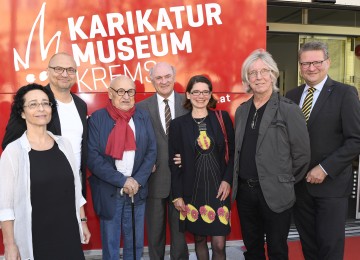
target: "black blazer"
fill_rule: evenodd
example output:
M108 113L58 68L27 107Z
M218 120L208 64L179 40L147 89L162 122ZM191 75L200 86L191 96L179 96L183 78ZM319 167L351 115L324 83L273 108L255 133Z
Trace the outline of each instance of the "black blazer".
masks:
M171 173L171 187L173 198L177 198L185 196L191 196L193 192L193 188L195 173L195 143L199 133L197 127L195 129L191 112L171 121L169 132L169 162ZM222 173L222 180L228 182L231 186L233 177L232 175L234 156L234 134L233 125L228 113L224 111L221 111L228 138L229 150L229 161L227 165L225 162L225 139L219 122L214 111L208 110L208 116L210 120L210 126L215 136L214 137L219 156L220 156L220 169ZM172 159L176 153L180 153L182 166L181 168L174 164Z
M87 147L87 120L86 122L87 114L87 106L85 102L75 94L71 93L76 107L80 116L83 127L82 143L81 152L81 165L82 179L83 195L85 198L86 192L86 169ZM26 125L24 120L20 119L15 115L11 112L10 116L2 143L3 151L8 144L22 136L26 129ZM56 135L61 135L61 127L58 113L57 112L53 115L52 119L48 125L47 129L51 132ZM49 83L45 88L51 91Z
M352 161L360 152L360 104L357 91L354 87L334 81L329 77L325 83L321 92L311 112L307 125L310 139L311 153L311 158L309 170L319 164L324 168L328 175L322 184L311 184L307 183L307 187L311 195L321 197L341 197L350 195L352 184ZM290 91L285 96L299 104L305 85L301 86Z

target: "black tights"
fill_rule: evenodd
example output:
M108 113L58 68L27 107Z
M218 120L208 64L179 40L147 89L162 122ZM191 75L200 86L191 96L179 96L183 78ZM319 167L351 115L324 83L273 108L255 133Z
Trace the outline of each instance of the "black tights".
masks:
M225 260L226 258L225 247L226 237L224 236L212 236L211 238L212 256L212 260ZM207 244L207 238L206 236L194 235L195 244L195 248L197 259L202 260L209 260L209 250Z

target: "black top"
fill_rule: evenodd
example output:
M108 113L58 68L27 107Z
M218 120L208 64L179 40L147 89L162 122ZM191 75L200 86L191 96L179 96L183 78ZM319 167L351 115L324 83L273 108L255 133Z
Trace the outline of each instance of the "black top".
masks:
M76 108L78 112L83 126L83 130L81 148L81 163L82 185L82 192L84 197L86 198L86 171L87 149L87 106L85 102L81 98L74 94L70 93L74 101ZM26 124L24 119L20 118L15 114L11 111L10 117L6 127L5 133L4 137L2 141L2 149L5 150L6 146L10 143L22 136L26 129ZM61 135L61 125L57 109L52 115L52 118L46 129L56 135ZM49 83L45 88L52 92Z
M258 179L258 175L255 158L257 142L260 124L267 104L266 102L263 106L256 110L256 108L252 102L247 120L244 136L244 139L242 144L241 153L239 159L239 179Z
M30 180L32 212L32 228L33 250L35 260L48 259L84 259L80 238L79 227L76 216L75 199L75 189L73 171L67 159L56 143L51 149L43 151L32 150L29 152L30 166Z

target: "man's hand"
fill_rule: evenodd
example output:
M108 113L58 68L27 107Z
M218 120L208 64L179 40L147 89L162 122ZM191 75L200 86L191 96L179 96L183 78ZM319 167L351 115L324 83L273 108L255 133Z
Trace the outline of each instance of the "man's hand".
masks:
M317 165L307 173L306 180L308 183L315 184L321 184L327 176L320 166L321 165Z
M133 178L132 177L128 177L123 187L124 189L123 191L129 195L130 196L131 196L135 195L138 191L140 187L140 186L137 181Z
M86 222L80 222L82 223L82 227L84 239L84 244L88 244L90 240L91 234L89 230Z
M179 154L175 154L175 157L173 158L175 166L176 165L178 165L179 168L181 168L181 155Z

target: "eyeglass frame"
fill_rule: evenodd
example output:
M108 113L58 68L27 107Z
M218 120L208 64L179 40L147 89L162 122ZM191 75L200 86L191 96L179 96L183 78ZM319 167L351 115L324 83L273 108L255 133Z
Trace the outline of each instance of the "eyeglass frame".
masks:
M78 70L72 67L65 68L63 67L57 66L53 67L49 66L48 68L49 68L53 69L55 73L60 74L62 74L65 70L67 74L70 75L75 75L77 71ZM73 72L69 73L69 69L73 69L74 70L74 74ZM60 69L63 71L59 72L61 71L57 72L56 70L59 70Z
M122 88L120 88L117 90L113 89L115 88L109 87L111 89L117 93L117 95L122 97L123 96L126 94L128 94L129 97L131 97L135 96L136 92L136 89L130 89L126 90ZM124 91L124 94L121 95L119 92L120 90ZM132 95L131 96L129 91L134 91L134 94Z
M328 60L328 58L325 59L321 61L304 62L299 62L299 63L301 67L301 68L306 69L310 68L312 64L315 68L320 68L322 65L324 61Z
M190 92L190 94L196 96L200 96L202 94L203 96L207 96L211 95L212 91L208 90L201 91L197 90L193 90L195 91ZM198 94L193 93L196 91L198 91Z
M53 104L52 102L48 101L41 101L43 102L38 103L40 102L31 102L27 105L23 105L23 108L27 107L31 110L33 110L38 109L40 105L45 109L48 108L52 108ZM35 105L37 106L32 106Z
M253 70L249 72L248 73L248 77L254 79L252 78L257 78L259 74L263 77L267 76L266 75L266 74L270 75L272 71L273 70L269 69L264 68L260 70Z

